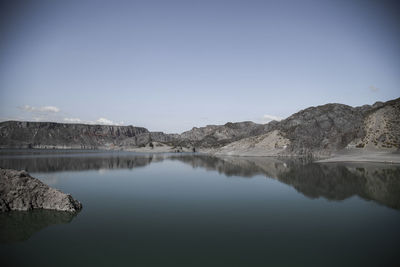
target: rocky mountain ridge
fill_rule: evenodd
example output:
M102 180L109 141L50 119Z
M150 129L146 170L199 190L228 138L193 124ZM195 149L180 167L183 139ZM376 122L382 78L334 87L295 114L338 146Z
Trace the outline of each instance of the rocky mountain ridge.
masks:
M400 98L384 103L378 102L371 106L367 105L359 107L353 107L341 104L330 104L304 109L281 121L273 124L268 124L268 130L264 134L254 137L245 138L227 145L214 151L215 154L257 156L296 156L327 157L338 151L348 148L377 149L386 149L392 151L400 150Z
M135 150L145 147L151 149L155 146L160 146L167 151L197 151L228 155L265 156L298 156L327 157L338 151L348 148L371 149L384 149L392 151L399 150L400 146L400 98L386 102L377 102L373 105L366 105L359 107L353 107L342 104L327 104L302 110L279 122L273 121L266 124L258 124L249 121L233 123L229 122L224 125L210 125L198 128L194 128L181 134L166 134L162 132L151 132L142 127L74 124L42 122L27 122L9 121L0 123L0 148L95 149Z

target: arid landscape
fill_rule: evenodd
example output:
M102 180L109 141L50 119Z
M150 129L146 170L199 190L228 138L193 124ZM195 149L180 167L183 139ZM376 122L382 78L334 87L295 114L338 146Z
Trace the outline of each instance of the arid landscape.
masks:
M334 157L343 161L343 157L348 161L379 161L400 163L400 98L386 102L376 102L373 106L366 105L356 108L340 104L328 104L320 106L307 108L280 121L273 121L266 124L258 124L251 122L226 123L225 125L210 125L189 130L180 134L168 134L161 132L151 132L142 127L132 126L112 126L39 122L24 122L10 121L0 123L0 147L4 148L35 149L82 149L121 150L141 152L198 152L219 155L250 156L285 156L306 157L314 159L322 159Z
M263 267L267 266L302 267L400 267L400 21L398 1L387 0L110 0L2 0L0 6L0 267L140 266L153 267Z

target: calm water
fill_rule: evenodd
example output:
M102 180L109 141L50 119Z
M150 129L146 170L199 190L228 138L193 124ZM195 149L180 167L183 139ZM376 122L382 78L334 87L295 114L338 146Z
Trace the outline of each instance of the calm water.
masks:
M74 216L67 213L50 211L14 212L0 215L0 246L1 266L268 266L400 266L400 166L379 164L309 164L299 161L282 161L278 159L226 157L219 158L189 154L150 154L117 153L59 152L11 153L3 151L0 156L0 166L4 168L26 169L34 176L51 186L71 194L83 203L83 210Z

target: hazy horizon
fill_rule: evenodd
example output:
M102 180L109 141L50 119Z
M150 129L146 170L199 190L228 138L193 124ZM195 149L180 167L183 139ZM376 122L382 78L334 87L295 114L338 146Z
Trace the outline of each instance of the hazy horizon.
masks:
M331 103L339 103L356 106L394 99L400 97L400 18L396 13L398 6L395 1L165 1L40 1L3 1L0 5L0 31L2 38L0 45L0 120L49 121L68 123L88 123L132 125L169 133L180 133L195 127L230 122L249 121L265 123L273 119L285 118L304 108Z

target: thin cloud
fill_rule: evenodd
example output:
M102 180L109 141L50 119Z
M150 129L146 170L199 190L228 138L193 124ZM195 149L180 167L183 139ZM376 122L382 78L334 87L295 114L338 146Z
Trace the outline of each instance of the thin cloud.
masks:
M67 118L69 117L65 118L64 117L63 121L69 123L75 123L92 124L109 125L123 125L123 122L118 123L103 117L100 118L94 121L91 121L83 120L79 118Z
M266 123L272 121L279 121L283 119L283 118L276 116L268 114L265 114L262 119L262 121Z
M36 107L28 105L23 105L25 106L19 107L19 108L25 111L30 112L34 112L51 113L57 113L61 110L58 107L54 106L46 106Z
M82 121L81 119L77 118L64 118L64 121L70 123L81 123Z
M369 86L369 89L373 92L379 92L377 91L381 90L373 85Z
M98 118L100 119L96 120L96 123L107 125L111 125L115 123L114 122L108 119L104 118Z
M69 113L61 112L61 109L55 106L35 106L25 105L23 106L19 106L18 108L25 112L29 113L27 120L38 121L36 122L43 121L47 121L63 123L76 123L85 124L112 125L119 126L124 125L124 121L116 122L111 120L100 116L97 120L87 120L76 117L70 117Z
M116 122L103 117L100 118L93 122L87 122L90 124L95 124L108 125L112 125L119 126L124 125L124 122L123 121L119 122Z

